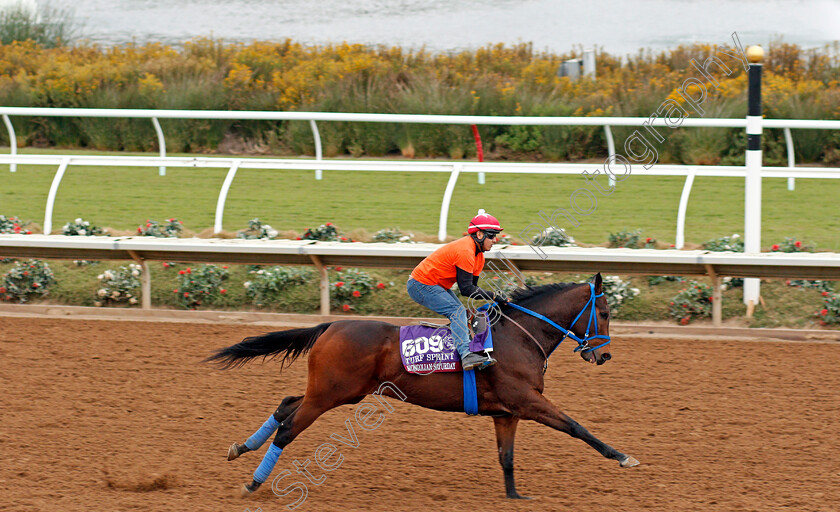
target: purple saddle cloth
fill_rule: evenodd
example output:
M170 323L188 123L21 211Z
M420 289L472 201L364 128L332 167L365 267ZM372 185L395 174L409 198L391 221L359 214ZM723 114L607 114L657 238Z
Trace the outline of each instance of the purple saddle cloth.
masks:
M443 326L435 328L419 325L400 326L400 349L403 366L408 373L427 374L438 372L451 372L462 371L460 357L455 347L450 328ZM489 322L485 331L475 336L468 346L471 352L489 351L493 350Z

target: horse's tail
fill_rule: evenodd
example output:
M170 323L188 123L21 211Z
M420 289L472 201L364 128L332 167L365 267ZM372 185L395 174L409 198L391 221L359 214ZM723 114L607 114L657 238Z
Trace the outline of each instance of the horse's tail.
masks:
M310 350L316 341L327 329L332 323L328 322L309 328L300 328L268 333L260 336L248 337L236 344L219 350L213 355L207 358L204 362L216 362L224 369L241 367L248 361L256 357L263 356L264 360L271 355L271 359L282 354L281 369L287 364L291 364L296 359Z

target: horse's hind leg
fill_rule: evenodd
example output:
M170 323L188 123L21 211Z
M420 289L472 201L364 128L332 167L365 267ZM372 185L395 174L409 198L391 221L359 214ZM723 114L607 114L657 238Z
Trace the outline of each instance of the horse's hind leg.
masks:
M639 465L639 461L632 457L616 450L598 439L585 428L556 408L550 401L540 394L534 393L531 399L522 401L515 409L516 414L525 419L533 420L568 434L585 442L599 452L602 456L619 461L621 467L633 467Z
M327 403L314 403L310 400L305 400L286 420L279 425L274 441L267 451L262 461L254 473L252 482L243 486L242 492L243 496L253 493L268 479L283 449L297 437L301 432L307 428L321 415L331 409L348 403L357 403L364 399L365 395ZM351 430L348 434L355 440L355 432Z
M233 460L245 453L249 451L257 450L274 432L282 423L290 415L300 406L303 396L289 396L284 399L273 414L266 421L261 427L242 444L234 443L230 446L228 453L228 460Z

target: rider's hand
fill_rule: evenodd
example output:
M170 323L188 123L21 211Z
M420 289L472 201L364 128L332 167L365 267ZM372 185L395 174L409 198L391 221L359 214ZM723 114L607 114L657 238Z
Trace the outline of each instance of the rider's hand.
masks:
M494 293L494 298L495 302L500 303L510 303L510 299L502 292L498 291Z

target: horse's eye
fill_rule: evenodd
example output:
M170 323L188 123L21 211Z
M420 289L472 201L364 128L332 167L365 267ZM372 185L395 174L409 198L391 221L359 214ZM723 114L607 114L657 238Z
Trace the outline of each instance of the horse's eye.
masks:
M600 312L600 316L605 320L607 320L609 316L609 313L607 312Z

